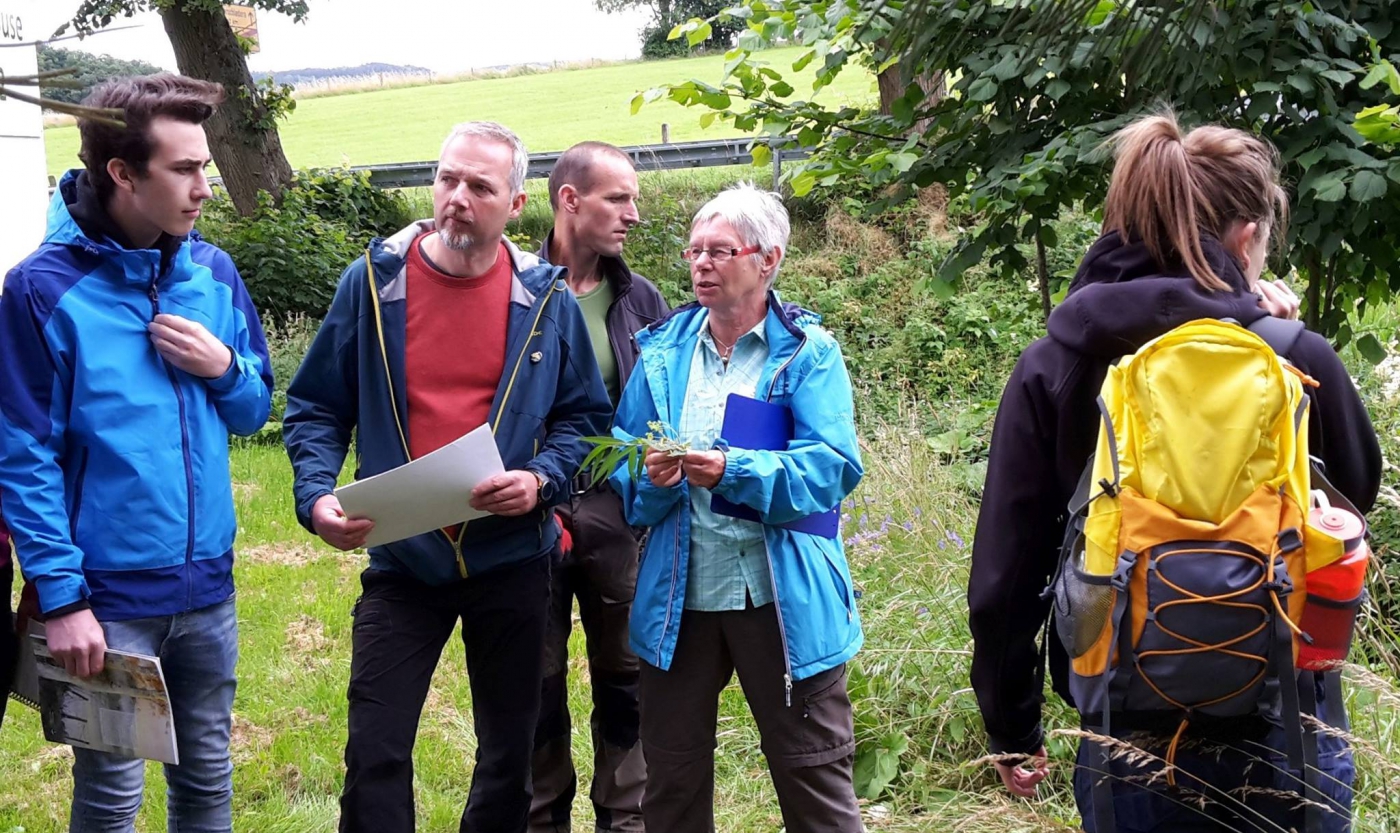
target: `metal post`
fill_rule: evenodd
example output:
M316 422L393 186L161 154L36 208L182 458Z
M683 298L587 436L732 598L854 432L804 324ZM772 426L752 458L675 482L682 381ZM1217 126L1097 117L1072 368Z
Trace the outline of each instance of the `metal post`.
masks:
M781 158L782 148L778 141L770 138L767 142L770 150L772 165L772 191L776 193L780 188L781 166Z

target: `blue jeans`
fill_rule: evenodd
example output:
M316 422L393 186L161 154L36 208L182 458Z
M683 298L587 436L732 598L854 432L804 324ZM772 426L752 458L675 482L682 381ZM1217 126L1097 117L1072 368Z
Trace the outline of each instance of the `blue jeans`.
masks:
M1162 766L1153 763L1134 765L1120 759L1110 761L1117 833L1225 833L1229 831L1283 831L1303 828L1303 818L1291 796L1304 788L1300 773L1288 767L1284 729L1268 724L1258 737L1232 738L1229 743L1187 734L1176 756L1178 789L1169 788L1162 782L1144 783ZM1343 739L1318 733L1319 787L1326 810L1318 810L1324 833L1346 833L1351 829L1352 789L1355 773L1351 749ZM1099 775L1091 771L1086 744L1081 744L1074 779L1074 791L1086 833L1095 833L1091 791ZM1123 738L1162 758L1171 737L1133 735L1115 730L1114 735ZM1317 684L1318 718L1332 723L1342 705L1327 702L1325 689Z
M236 685L237 625L234 597L223 602L184 614L102 623L109 649L159 656L172 707L180 764L164 766L168 789L168 830L172 833L227 833L231 832L232 765L229 752L232 707ZM145 760L74 748L74 787L69 833L132 833L143 796Z

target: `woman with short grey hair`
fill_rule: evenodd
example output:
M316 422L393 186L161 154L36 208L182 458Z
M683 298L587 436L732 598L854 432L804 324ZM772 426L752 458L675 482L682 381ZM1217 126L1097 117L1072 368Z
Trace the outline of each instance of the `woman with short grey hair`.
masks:
M612 476L631 524L651 528L642 557L630 625L630 644L641 660L641 738L649 776L642 807L646 829L676 833L713 832L714 753L719 695L736 670L759 729L788 833L859 833L861 824L853 788L854 735L845 664L863 643L852 584L833 513L862 478L850 381L839 347L815 314L781 301L772 288L790 236L789 217L778 196L743 184L720 193L696 213L685 257L697 299L637 335L643 372L633 374L619 404L614 433L625 440L648 434L656 423L690 449L680 454L650 448L637 478L625 465ZM757 430L771 419L774 431Z

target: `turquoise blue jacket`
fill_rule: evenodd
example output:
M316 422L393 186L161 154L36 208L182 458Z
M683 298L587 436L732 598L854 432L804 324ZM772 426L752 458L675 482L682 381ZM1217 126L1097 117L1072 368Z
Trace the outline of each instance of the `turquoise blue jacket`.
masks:
M842 541L773 526L834 508L858 485L863 473L854 421L851 382L837 343L819 324L816 314L782 303L776 293L770 292L765 331L770 354L757 385L757 396L793 409L796 435L785 451L760 451L726 448L726 469L714 493L758 510L765 523L765 540L786 656L785 681L788 685L844 663L860 649L863 637ZM630 646L641 659L662 670L669 670L682 621L690 546L690 517L688 484L659 489L644 474L634 480L625 464L611 477L631 525L651 528L640 565L630 624ZM613 433L623 440L647 434L649 421L678 426L693 354L706 311L692 302L638 334L641 372L633 372L621 398Z

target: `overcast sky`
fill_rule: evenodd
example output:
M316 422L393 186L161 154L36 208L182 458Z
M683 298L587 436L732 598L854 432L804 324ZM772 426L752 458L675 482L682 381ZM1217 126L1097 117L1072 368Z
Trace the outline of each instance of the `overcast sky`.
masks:
M258 11L261 52L248 58L252 71L268 71L312 67L355 66L369 61L420 66L442 72L525 62L631 58L640 54L639 32L649 17L643 12L607 15L597 11L589 0L310 0L310 14L302 24L294 24L288 16ZM113 20L113 27L134 24L136 28L97 34L83 41L69 40L54 45L150 62L174 70L174 57L158 15L149 13ZM39 0L26 17L25 36L46 37L69 17L82 0Z

